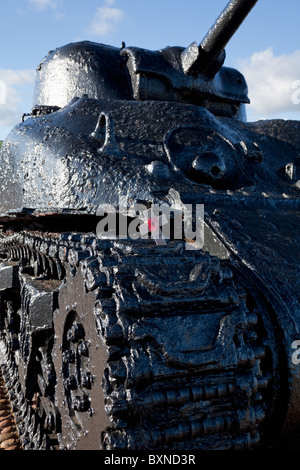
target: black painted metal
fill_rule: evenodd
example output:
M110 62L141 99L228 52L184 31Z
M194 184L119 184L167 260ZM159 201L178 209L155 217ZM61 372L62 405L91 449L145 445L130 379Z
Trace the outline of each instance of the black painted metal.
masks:
M49 53L38 68L33 111L7 136L0 153L1 264L0 269L0 356L6 375L24 449L72 448L131 449L237 449L273 446L280 434L299 427L299 373L293 357L293 346L300 336L299 310L299 180L299 122L275 121L247 123L242 112L248 100L246 79L237 71L224 67L224 45L256 2L231 1L202 44L151 51L122 45L121 49L88 42L70 44ZM150 240L97 239L97 208L101 204L113 212L125 198L133 207L135 203L162 204L169 207L201 204L205 206L204 246L197 250L186 250L186 241L173 239L161 246ZM203 47L210 57L209 63L200 57Z
M231 0L201 42L199 47L204 53L205 55L206 67L219 56L225 48L232 37L253 8L256 4L258 0Z

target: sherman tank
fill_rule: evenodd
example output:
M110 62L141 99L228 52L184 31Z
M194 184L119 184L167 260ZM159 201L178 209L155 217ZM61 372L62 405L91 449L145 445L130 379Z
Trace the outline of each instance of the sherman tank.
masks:
M0 157L0 257L0 351L2 372L15 421L20 445L23 450L213 450L272 449L296 433L300 425L299 390L300 385L298 348L300 344L299 271L299 179L300 123L278 120L247 122L245 109L249 101L246 79L237 70L224 66L226 46L258 0L231 0L200 44L195 42L187 47L169 47L155 51L124 45L119 48L86 41L68 44L48 53L37 69L33 107L11 131L2 145Z

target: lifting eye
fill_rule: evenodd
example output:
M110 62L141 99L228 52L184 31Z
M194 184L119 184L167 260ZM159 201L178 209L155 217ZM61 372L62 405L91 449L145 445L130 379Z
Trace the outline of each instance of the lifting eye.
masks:
M116 142L114 125L112 117L108 114L101 112L98 118L96 126L94 131L89 136L97 143L98 149L98 153L113 156L119 156L123 153L119 148L117 142Z
M98 120L95 129L90 135L91 138L96 141L99 146L100 149L104 146L106 138L106 134L107 122L108 118L106 114L103 112L101 112L98 118Z

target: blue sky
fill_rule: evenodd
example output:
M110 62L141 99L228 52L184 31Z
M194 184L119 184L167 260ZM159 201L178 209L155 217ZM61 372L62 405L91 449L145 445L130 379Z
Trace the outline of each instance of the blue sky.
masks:
M175 45L187 46L195 40L199 43L218 15L226 5L228 0L49 0L1 0L0 57L0 80L6 84L6 102L0 105L0 139L4 138L12 127L19 122L22 114L29 111L32 105L32 95L35 69L47 52L65 44L83 39L120 46L123 40L128 46L136 46L154 49ZM252 104L249 108L248 115L250 120L275 117L300 119L300 105L291 98L300 88L300 45L299 34L300 0L259 0L257 4L226 49L227 55L226 65L238 68L245 74L249 87L249 92ZM300 91L296 96L300 98Z

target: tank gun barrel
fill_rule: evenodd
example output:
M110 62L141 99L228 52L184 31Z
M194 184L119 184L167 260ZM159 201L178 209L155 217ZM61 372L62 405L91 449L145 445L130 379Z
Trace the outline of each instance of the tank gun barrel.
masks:
M205 52L207 57L211 60L220 54L248 15L257 2L259 0L231 0L223 11L219 16L214 25L210 29L200 44L201 49Z
M259 0L230 0L227 5L203 39L198 48L197 54L195 54L195 47L190 47L190 51L193 51L188 59L189 54L187 52L189 47L183 55L183 68L185 73L189 73L196 69L199 72L205 73L205 70L212 67L215 68L213 64L223 55L225 47L253 8L258 1ZM222 62L224 62L225 55Z

